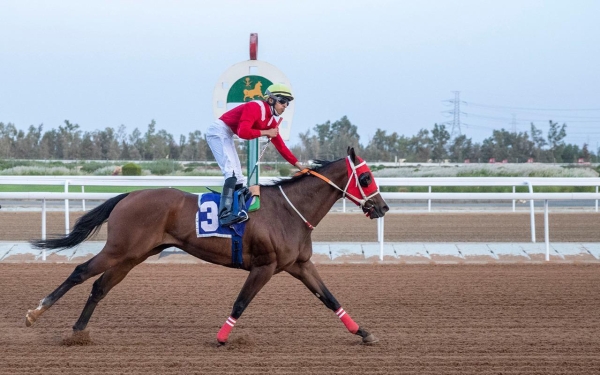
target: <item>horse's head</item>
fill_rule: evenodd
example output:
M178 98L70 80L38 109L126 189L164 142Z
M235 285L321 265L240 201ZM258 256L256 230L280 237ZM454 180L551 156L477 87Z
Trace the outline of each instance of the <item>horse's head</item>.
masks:
M366 162L355 154L354 148L348 146L348 154L346 161L348 176L348 182L343 194L356 204L361 207L366 216L372 219L383 217L389 208L380 193L377 185L371 171Z

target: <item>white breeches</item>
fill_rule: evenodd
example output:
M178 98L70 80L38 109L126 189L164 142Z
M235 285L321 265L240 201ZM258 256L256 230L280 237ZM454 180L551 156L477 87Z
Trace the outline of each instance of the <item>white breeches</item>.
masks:
M206 133L206 140L225 178L231 177L235 174L238 184L241 183L246 185L246 178L243 176L240 161L234 143L234 134L230 128L221 120L217 119L214 123L210 125Z

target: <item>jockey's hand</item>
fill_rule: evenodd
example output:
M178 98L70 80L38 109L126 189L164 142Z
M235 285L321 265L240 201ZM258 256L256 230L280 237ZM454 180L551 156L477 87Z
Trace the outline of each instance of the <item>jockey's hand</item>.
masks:
M266 136L270 138L278 137L276 136L279 134L279 130L277 126L276 128L273 128L265 130L261 130L261 136Z
M300 170L302 170L306 168L299 162L295 162L297 163L293 165Z

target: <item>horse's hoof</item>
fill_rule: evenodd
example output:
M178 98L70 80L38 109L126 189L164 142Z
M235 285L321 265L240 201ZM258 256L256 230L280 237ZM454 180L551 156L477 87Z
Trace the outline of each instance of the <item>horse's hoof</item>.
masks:
M27 314L26 315L26 319L25 323L27 327L31 327L35 322L37 318L34 313L36 312L33 310L28 310Z
M380 341L379 340L379 339L374 336L373 334L370 334L365 337L363 337L362 342L363 344L370 345L374 344Z

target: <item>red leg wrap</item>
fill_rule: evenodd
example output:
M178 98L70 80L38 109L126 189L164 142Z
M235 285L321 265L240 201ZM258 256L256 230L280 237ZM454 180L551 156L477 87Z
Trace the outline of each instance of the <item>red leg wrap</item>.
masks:
M226 343L228 339L228 337L232 329L236 322L236 319L235 319L230 316L220 329L217 335L217 339L219 343Z
M341 306L335 313L340 319L344 324L350 333L354 334L358 331L359 327L353 320L344 310Z

